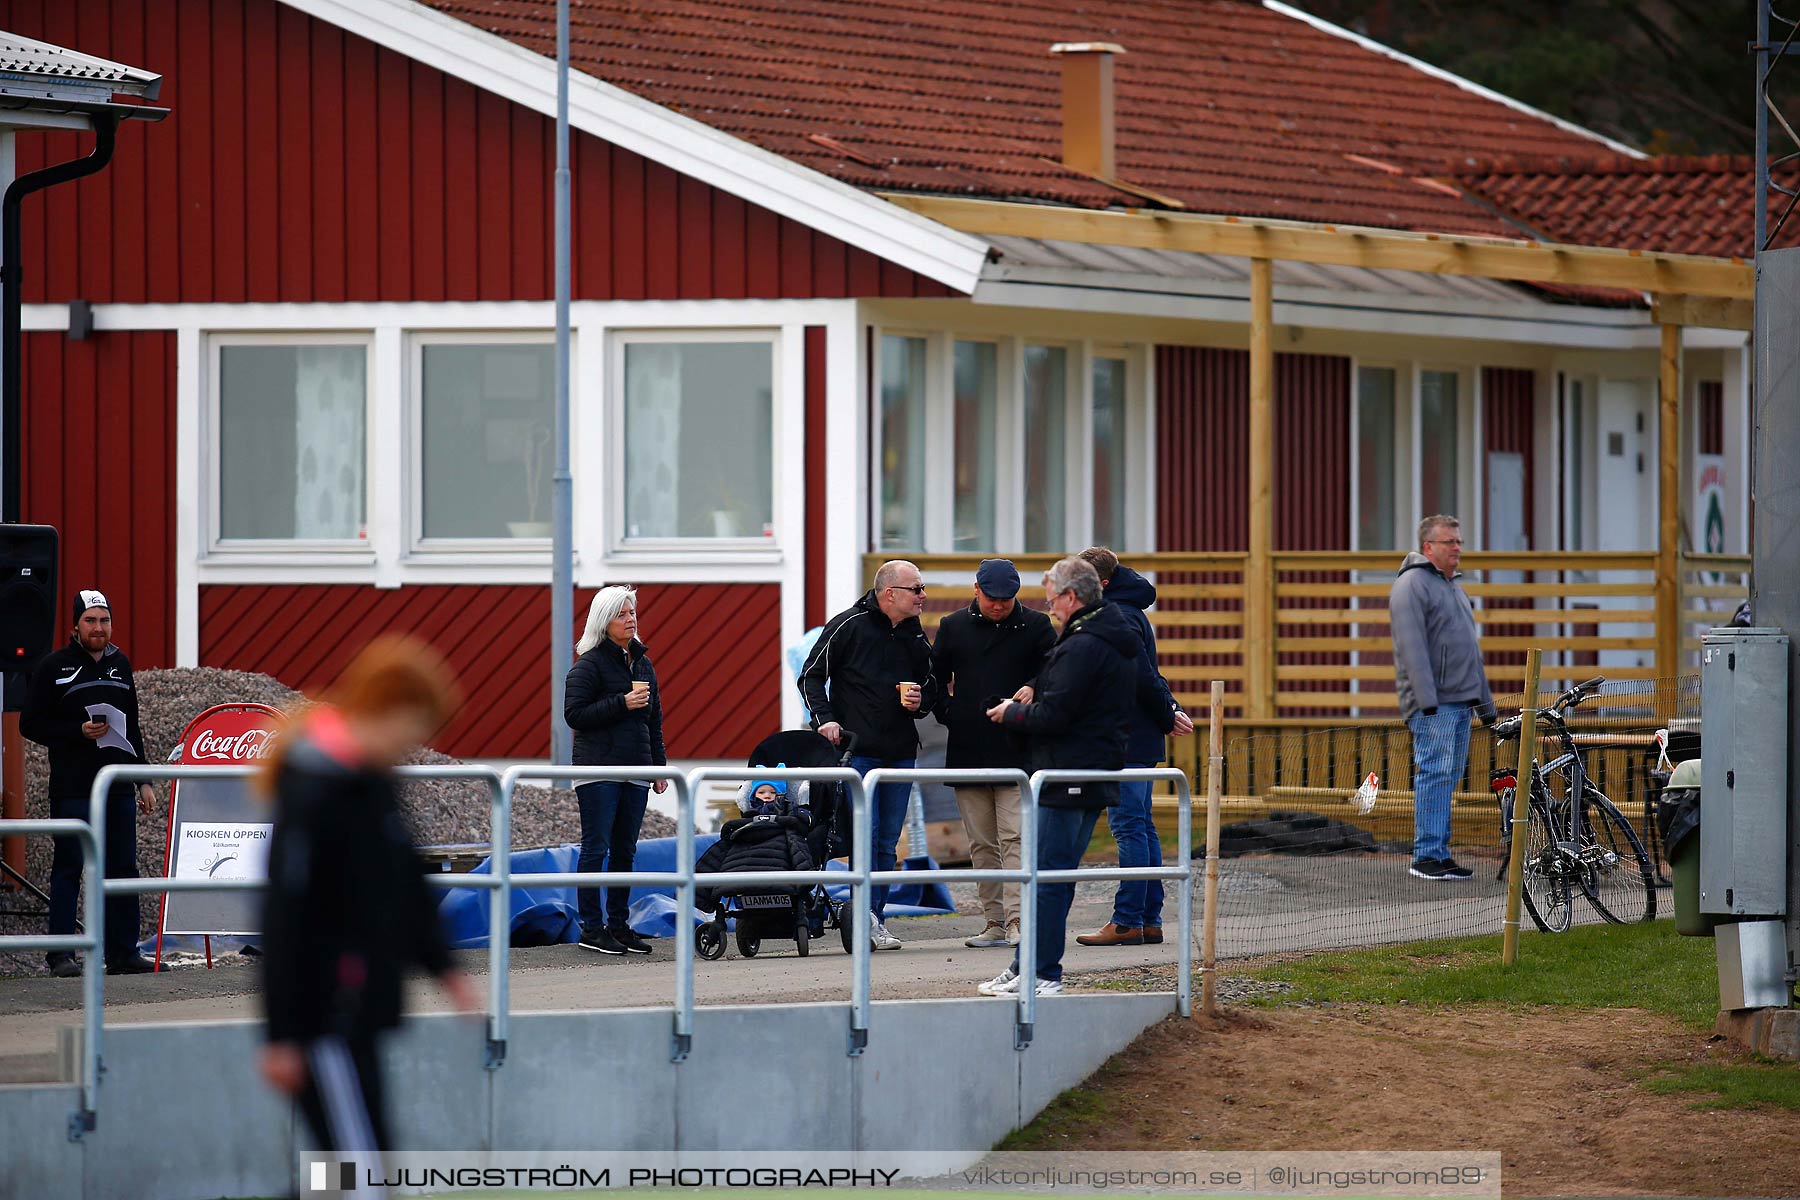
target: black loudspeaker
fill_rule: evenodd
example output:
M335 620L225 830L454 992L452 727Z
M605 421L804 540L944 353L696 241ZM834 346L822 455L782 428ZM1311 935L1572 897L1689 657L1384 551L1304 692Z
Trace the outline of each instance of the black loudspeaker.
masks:
M48 525L0 524L0 672L28 674L57 643L57 587L58 531Z

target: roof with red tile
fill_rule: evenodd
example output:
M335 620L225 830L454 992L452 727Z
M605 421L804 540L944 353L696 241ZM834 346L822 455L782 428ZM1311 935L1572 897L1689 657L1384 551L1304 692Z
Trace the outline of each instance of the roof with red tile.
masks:
M1527 155L1591 156L1609 148L1601 139L1459 84L1371 46L1248 0L1144 0L1115 4L1065 0L581 0L572 13L572 58L576 69L859 188L1035 200L1090 207L1142 204L1138 198L1060 166L1060 67L1048 48L1059 41L1112 41L1127 49L1116 65L1119 179L1178 199L1190 210L1445 232L1516 235L1515 227L1441 182L1455 160ZM424 0L431 8L550 57L555 52L552 0Z
M1459 185L1545 239L1569 243L1706 255L1748 257L1753 253L1755 185L1751 156L1665 157L1639 160L1614 155L1470 163L1454 176ZM1788 246L1800 238L1799 215L1779 242Z

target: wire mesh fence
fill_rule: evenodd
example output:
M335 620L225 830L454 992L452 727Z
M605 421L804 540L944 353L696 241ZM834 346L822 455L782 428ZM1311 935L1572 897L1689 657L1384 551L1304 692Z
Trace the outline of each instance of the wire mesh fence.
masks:
M1440 716L1328 726L1301 721L1225 740L1217 945L1222 957L1385 944L1500 931L1504 912L1506 847L1494 778L1495 769L1517 767L1518 741L1498 742L1487 728ZM1657 885L1656 912L1670 915L1667 869L1653 815L1668 764L1699 756L1699 679L1608 681L1567 712L1568 745L1579 753L1591 784L1611 800L1645 846ZM1447 856L1470 872L1466 878L1423 878L1413 874L1416 839L1431 840L1429 812L1421 813L1421 793L1426 807L1447 798ZM1549 762L1566 748L1558 736L1541 739L1537 761ZM1435 780L1416 760L1451 759L1446 779ZM1593 905L1575 903L1575 923L1603 921ZM1500 717L1518 712L1524 697L1496 696ZM1560 693L1544 692L1538 707L1554 705ZM1553 795L1565 784L1552 780Z

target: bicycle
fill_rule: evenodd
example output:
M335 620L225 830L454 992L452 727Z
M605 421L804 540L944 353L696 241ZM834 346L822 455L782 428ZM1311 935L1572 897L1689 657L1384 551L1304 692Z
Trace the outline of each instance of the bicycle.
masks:
M1539 929L1551 933L1566 931L1572 923L1574 895L1578 889L1606 922L1621 924L1652 920L1657 913L1655 874L1640 838L1614 804L1593 785L1567 723L1566 713L1591 696L1606 680L1602 675L1576 685L1538 714L1538 733L1558 738L1561 754L1547 763L1533 764L1523 863L1522 892L1525 906ZM1500 800L1503 838L1510 840L1517 781L1513 769L1495 769L1491 783ZM1523 719L1517 715L1495 723L1491 730L1497 745L1517 739Z

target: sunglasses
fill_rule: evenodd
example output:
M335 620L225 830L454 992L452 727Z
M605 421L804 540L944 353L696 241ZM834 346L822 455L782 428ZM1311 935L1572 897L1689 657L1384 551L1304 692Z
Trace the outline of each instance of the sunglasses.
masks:
M890 585L889 590L898 590L909 591L916 595L924 595L927 589L925 585L921 584L919 585Z

